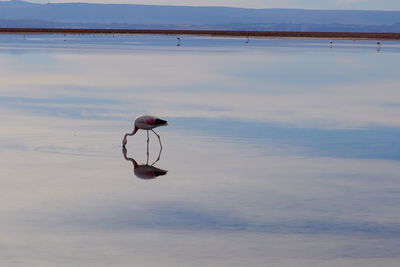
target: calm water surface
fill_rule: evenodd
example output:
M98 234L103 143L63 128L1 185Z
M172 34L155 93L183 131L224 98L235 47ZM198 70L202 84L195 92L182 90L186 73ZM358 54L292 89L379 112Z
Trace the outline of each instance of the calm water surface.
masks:
M400 79L398 67L400 60L400 42L383 42L380 51L372 41L338 41L330 48L327 41L297 40L264 40L226 39L182 36L181 46L176 46L176 36L66 36L36 36L0 35L0 122L0 169L0 265L5 266L377 266L397 266L400 261ZM161 157L153 166L169 172L165 175L148 180L135 176L134 162L146 165L146 132L140 132L129 139L125 158L122 152L121 141L124 134L131 130L134 118L143 114L154 114L168 120L169 126L157 129L164 145ZM151 134L149 166L157 159L160 150L157 138Z

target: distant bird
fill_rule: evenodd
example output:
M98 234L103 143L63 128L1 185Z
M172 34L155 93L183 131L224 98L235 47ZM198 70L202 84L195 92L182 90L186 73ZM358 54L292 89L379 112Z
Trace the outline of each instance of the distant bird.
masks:
M249 43L250 40L248 36L247 39L245 43Z
M127 143L127 136L133 136L139 129L148 131L147 132L147 146L149 143L149 130L150 130L158 137L161 148L162 148L162 146L160 136L152 129L160 126L164 126L168 125L166 121L153 116L145 115L143 116L139 117L135 120L134 127L133 131L130 133L126 133L123 138L122 145L125 147Z
M381 48L381 44L378 40L377 45L377 52L380 52Z
M177 37L177 46L180 46L181 44L181 38L179 37Z

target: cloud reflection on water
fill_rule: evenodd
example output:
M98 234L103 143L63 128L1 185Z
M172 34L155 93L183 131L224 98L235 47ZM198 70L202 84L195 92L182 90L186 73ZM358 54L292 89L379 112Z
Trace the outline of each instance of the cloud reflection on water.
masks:
M384 54L380 57L367 53L354 53L350 60L347 52L334 54L317 52L318 58L308 52L289 55L283 51L258 48L253 51L218 53L208 49L199 52L193 51L174 52L170 53L154 48L146 51L125 51L126 54L93 54L83 55L59 52L50 55L57 60L50 61L41 68L18 69L23 62L7 55L7 63L0 69L6 78L0 81L3 97L46 98L76 98L88 99L96 95L100 104L107 100L121 103L117 107L127 113L135 113L136 110L163 114L170 117L197 117L226 118L275 123L284 123L300 127L335 128L353 128L375 126L400 127L395 99L400 99L397 88L398 83L395 62L391 57L393 53ZM375 64L366 64L372 60Z
M225 266L264 266L272 262L275 266L306 265L316 263L320 266L371 266L398 263L398 239L400 232L398 223L399 163L398 77L394 74L399 52L382 50L379 55L365 50L314 50L300 42L300 47L272 47L267 39L264 46L228 49L224 47L191 47L186 50L158 47L95 50L85 54L77 48L67 51L60 49L15 55L2 52L0 56L8 64L0 66L4 74L0 82L0 116L3 126L0 136L0 151L3 164L0 192L2 196L1 211L2 251L1 262L8 266L24 256L24 261L42 266L54 266L63 264L107 266L113 265L130 266L134 262L144 266ZM121 154L121 138L133 116L148 113L166 116L171 126L165 129L165 148L162 162L170 170L167 179L157 179L150 183L132 178L132 170ZM129 151L145 152L145 143L141 136L129 142ZM42 60L40 67L34 68L33 62ZM23 65L25 55L32 64Z

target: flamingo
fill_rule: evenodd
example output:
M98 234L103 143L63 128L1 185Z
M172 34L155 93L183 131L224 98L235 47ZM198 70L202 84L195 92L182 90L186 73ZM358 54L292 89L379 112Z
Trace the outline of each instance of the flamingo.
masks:
M381 48L381 44L378 40L377 45L377 52L380 52Z
M126 147L123 147L122 151L125 159L132 162L134 169L134 174L139 178L149 180L149 179L153 179L159 176L166 175L168 171L166 170L160 169L153 166L159 159L161 154L161 149L158 158L153 164L149 165L148 162L148 157L146 164L138 164L134 159L127 156L127 151Z
M140 117L139 117L135 120L134 127L133 131L130 133L126 133L124 136L122 143L123 147L125 147L127 143L127 136L133 136L139 129L146 130L147 132L147 147L149 144L149 130L150 130L158 137L161 149L162 149L162 146L160 136L152 129L160 126L164 126L168 125L166 121L153 116L145 115Z

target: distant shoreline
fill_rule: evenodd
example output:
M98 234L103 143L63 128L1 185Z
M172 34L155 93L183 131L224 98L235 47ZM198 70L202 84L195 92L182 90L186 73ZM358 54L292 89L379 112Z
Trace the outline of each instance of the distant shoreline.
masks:
M143 29L134 29L130 30L126 29L82 29L60 28L0 28L0 34L142 34L165 35L198 35L216 37L238 37L277 38L321 39L347 39L351 40L355 39L374 40L400 40L400 33L375 33L353 32L302 32L280 31L239 31L217 30L165 30Z

